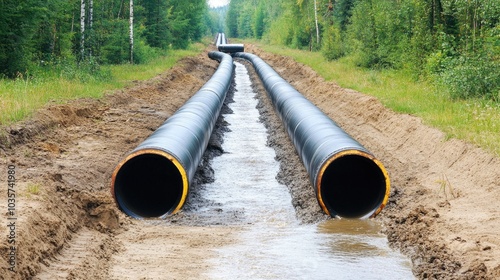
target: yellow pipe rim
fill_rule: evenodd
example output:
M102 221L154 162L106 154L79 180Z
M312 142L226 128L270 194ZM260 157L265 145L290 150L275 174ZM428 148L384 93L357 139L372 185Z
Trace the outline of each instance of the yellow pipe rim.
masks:
M365 152L357 150L346 150L338 153L329 158L322 166L318 173L316 180L317 198L318 202L325 213L331 216L330 212L326 206L323 200L321 192L321 183L324 173L329 165L334 161L344 156L351 155L356 155L364 157L374 162L380 169L383 173L386 185L386 190L383 201L379 207L370 217L372 218L379 214L386 205L390 194L390 181L387 170L385 168L382 163L373 156Z
M150 149L142 149L137 151L130 154L118 164L114 171L112 175L111 186L111 191L114 199L118 206L118 202L115 195L114 188L116 176L123 165L130 160L135 157L140 155L149 154L154 154L159 155L166 158L172 162L176 167L181 175L182 179L182 189L183 189L180 201L179 202L176 207L170 214L174 214L180 210L184 204L186 200L188 192L189 187L188 178L186 171L180 162L174 157L168 153L162 150L154 149L148 148Z

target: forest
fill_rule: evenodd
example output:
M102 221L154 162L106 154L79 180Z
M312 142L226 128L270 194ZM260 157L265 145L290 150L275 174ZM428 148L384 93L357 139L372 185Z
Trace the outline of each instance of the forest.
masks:
M496 0L278 0L274 1L258 0L231 0L226 20L228 37L263 39L267 43L314 51L321 51L325 58L329 60L343 59L361 67L372 69L399 69L407 72L415 79L427 79L445 88L455 98L479 97L500 101L500 1Z
M500 1L494 0L277 0L231 0L229 6L209 8L206 0L49 0L45 1L27 0L23 1L3 0L0 4L0 77L9 78L43 75L51 71L71 79L78 72L87 72L97 77L106 75L98 70L100 65L148 62L171 49L184 49L191 43L224 30L229 38L258 39L268 44L321 52L326 60L342 60L367 69L395 69L404 71L416 80L428 80L449 92L453 98L483 98L500 101Z
M209 34L213 33L206 0L127 0L48 0L44 1L32 0L19 1L11 0L2 0L0 6L0 76L11 78L28 75L49 69L65 73L71 73L70 69L76 68L80 71L98 72L98 66L105 64L140 63L154 58L161 53L169 49L186 48L189 43L197 41Z

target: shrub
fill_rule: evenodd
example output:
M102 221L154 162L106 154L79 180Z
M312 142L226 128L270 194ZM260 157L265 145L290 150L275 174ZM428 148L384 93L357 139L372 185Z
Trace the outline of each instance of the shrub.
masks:
M455 59L451 59L447 64L439 76L439 80L440 84L447 88L453 98L459 98L463 99L468 98L485 98L500 101L500 63L489 59L484 56L468 57L462 56Z
M339 29L332 25L325 30L323 40L322 53L324 57L328 60L335 60L343 56L344 54L343 46Z
M160 56L160 54L161 50L156 48L150 47L144 40L140 39L141 40L137 40L134 46L134 63L138 64L147 63Z

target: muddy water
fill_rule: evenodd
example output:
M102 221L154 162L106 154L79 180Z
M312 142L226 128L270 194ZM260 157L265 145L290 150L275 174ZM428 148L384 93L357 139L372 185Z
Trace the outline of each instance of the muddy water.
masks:
M204 196L222 207L226 212L235 213L242 226L242 230L235 244L217 249L217 257L210 260L213 269L205 276L216 279L311 279L315 278L334 279L413 279L409 262L406 258L389 248L385 236L380 233L380 223L372 220L329 220L320 224L306 225L300 224L296 219L289 191L275 179L279 166L275 159L274 150L266 146L267 134L265 127L259 121L259 113L256 108L257 102L247 70L242 64L235 62L236 68L234 103L230 104L233 114L224 115L231 131L226 133L223 146L224 154L214 159L212 164L215 174L215 182L207 187Z

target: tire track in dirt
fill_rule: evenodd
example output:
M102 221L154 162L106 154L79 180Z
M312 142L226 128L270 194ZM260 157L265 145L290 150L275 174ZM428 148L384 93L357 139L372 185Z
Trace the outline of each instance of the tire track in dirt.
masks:
M239 229L233 227L201 226L178 226L166 223L159 223L153 224L142 221L134 221L127 231L116 236L116 240L121 240L123 250L112 257L110 264L109 279L204 279L203 274L213 269L213 265L208 261L217 253L212 249L230 244Z
M81 229L83 230L78 231L56 256L46 262L48 263L42 266L41 271L34 279L61 279L76 278L99 279L107 278L106 274L108 263L108 259L113 251L104 252L103 247L112 242L111 238L105 234L85 228Z

